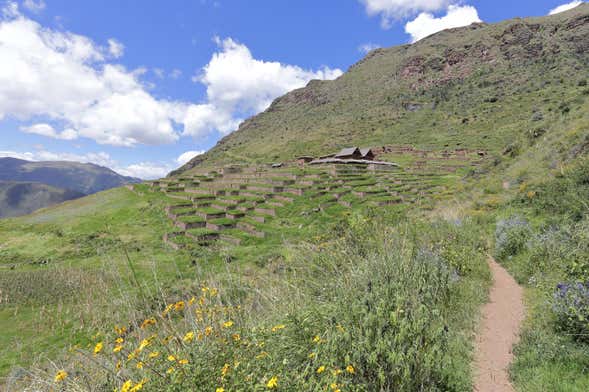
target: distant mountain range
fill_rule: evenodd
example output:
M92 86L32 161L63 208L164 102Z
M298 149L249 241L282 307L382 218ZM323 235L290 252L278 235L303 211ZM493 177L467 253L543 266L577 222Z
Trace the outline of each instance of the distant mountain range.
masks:
M127 184L140 182L140 179L122 176L107 168L92 164L72 162L33 162L12 158L0 158L0 217L13 217L27 214L39 209L84 196Z

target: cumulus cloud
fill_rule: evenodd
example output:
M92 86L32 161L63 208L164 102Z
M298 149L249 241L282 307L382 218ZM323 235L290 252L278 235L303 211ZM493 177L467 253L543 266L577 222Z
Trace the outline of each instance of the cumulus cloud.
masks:
M275 98L293 89L303 87L312 79L334 79L342 74L342 70L325 67L318 70L308 70L297 66L255 59L247 47L230 38L223 40L217 39L219 49L194 80L206 87L206 100L201 104L158 99L150 93L150 86L140 81L147 69L128 70L123 66L108 61L124 55L124 45L113 39L108 40L108 45L100 46L85 36L46 28L21 14L16 2L9 2L1 10L0 25L0 120L9 117L26 123L42 118L46 125L57 123L62 124L67 131L60 132L33 124L23 127L23 131L60 139L89 138L101 144L129 147L139 144L156 145L176 142L181 135L197 137L213 132L228 133L234 130L243 119L267 108ZM181 76L181 70L173 70L167 75L173 79Z
M102 48L86 37L66 32L60 32L44 28L37 23L20 14L15 3L7 3L0 22L0 120L8 116L24 121L40 116L63 123L80 136L91 138L99 143L126 146L138 144L161 144L175 142L179 138L173 127L173 119L169 111L176 103L154 99L139 80L140 72L126 70L123 66L105 63L105 56L122 55L122 46L112 39L108 48Z
M38 13L45 9L46 8L46 4L44 0L24 0L22 4L23 4L23 7L34 13Z
M117 58L122 57L124 53L125 48L123 44L117 40L112 38L108 40L108 51L111 55L112 57Z
M157 163L151 162L140 162L142 163L133 164L126 167L120 168L115 171L125 176L129 176L138 178L146 180L155 179L165 177L169 172L173 170L172 166L168 164Z
M364 44L363 44L358 47L358 51L364 54L366 54L373 50L374 50L381 47L380 45L372 43L366 43Z
M205 150L201 150L197 151L188 151L180 155L176 160L176 161L179 165L183 165L187 163L192 159L197 156L204 154Z
M193 80L202 83L206 86L208 103L198 105L192 105L187 108L183 121L185 125L184 134L195 136L205 134L215 129L224 134L234 130L244 117L265 110L275 98L287 92L304 86L312 79L332 80L344 74L341 70L324 67L318 70L306 70L297 66L255 59L248 47L229 38L223 40L215 38L220 50L212 56L211 60Z
M420 14L413 20L409 22L405 25L405 32L411 36L411 41L415 42L420 40L439 31L451 28L466 26L476 22L481 22L476 8L472 6L461 6L449 5L446 15L436 18L433 14L425 12Z
M381 16L382 26L385 28L389 28L394 20L398 20L423 11L428 12L437 11L443 9L455 1L453 0L359 0L365 5L366 11L370 16L379 15Z
M549 15L552 15L567 11L571 9L575 8L580 5L583 4L583 1L572 1L572 2L558 6L551 10L550 9Z
M40 123L29 126L20 127L20 130L27 133L35 134L47 137L64 140L72 140L77 139L78 135L76 131L72 129L67 129L61 132L57 132L51 125L44 123Z

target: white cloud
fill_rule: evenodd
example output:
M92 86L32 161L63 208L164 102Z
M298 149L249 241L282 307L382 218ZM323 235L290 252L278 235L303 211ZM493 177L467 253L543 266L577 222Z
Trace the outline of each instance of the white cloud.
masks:
M25 127L20 127L20 130L27 133L30 133L52 138L64 140L72 140L77 139L78 135L76 131L72 129L66 129L60 133L55 130L51 125L44 123L40 123Z
M358 51L364 54L366 54L373 50L380 48L381 48L381 46L377 44L371 43L367 43L363 44L358 47Z
M551 10L550 9L549 15L552 15L567 11L577 7L578 6L584 3L583 1L572 1L572 2L558 6Z
M365 6L368 15L380 15L381 17L383 28L390 28L392 21L401 19L419 12L426 11L431 12L440 10L456 1L454 0L360 0Z
M343 72L338 69L331 69L327 67L314 71L295 66L255 59L247 47L229 38L223 40L215 38L221 50L214 54L209 62L193 80L202 83L206 86L208 102L200 105L192 105L187 108L183 121L185 125L184 134L196 136L208 133L213 129L225 134L235 129L243 117L265 110L275 98L287 92L304 86L312 79L330 80L339 77Z
M44 0L24 0L23 3L23 7L24 7L30 11L35 13L39 13L40 12L46 8L46 5Z
M116 162L112 159L108 153L102 152L82 154L64 153L57 153L44 150L37 150L39 151L29 152L0 151L0 157L12 157L25 160L34 161L66 161L87 163L91 163L107 167L112 167L116 166Z
M201 150L197 151L188 151L180 155L176 160L176 161L179 165L183 165L187 163L192 159L197 156L204 154L205 150Z
M293 89L303 87L312 79L334 79L342 74L342 70L325 67L318 70L307 70L297 66L255 59L247 47L231 39L217 40L220 48L195 80L205 85L208 99L202 104L157 99L149 91L151 87L140 80L148 69L128 70L121 65L111 63L107 60L124 55L124 45L111 38L106 46L98 45L85 36L49 29L21 14L15 2L8 2L1 10L0 26L0 120L9 117L25 123L42 118L46 125L60 123L67 131L61 131L35 128L35 124L23 127L23 131L61 139L90 138L100 144L130 147L139 144L158 145L176 142L181 134L196 137L212 132L228 133L236 129L241 120L267 108L275 98ZM173 70L167 75L171 78L180 78L181 70Z
M109 48L102 48L86 37L66 32L60 32L44 28L37 23L21 15L14 3L9 3L3 10L4 17L0 20L0 107L0 120L9 116L21 121L27 121L39 116L62 123L81 136L91 138L99 143L126 146L138 144L161 144L175 142L179 137L173 127L171 112L178 103L158 100L149 94L139 78L144 70L128 71L122 66L104 62L105 56L122 54L122 48L113 40L109 41Z
M123 57L125 48L123 44L117 40L112 38L108 40L108 52L115 58Z
M170 72L169 77L173 79L177 79L181 77L182 75L182 71L178 69L175 69Z
M450 5L445 16L437 18L432 13L422 13L413 20L409 22L405 25L405 30L411 37L411 41L415 42L439 31L451 28L466 26L476 22L481 22L475 7L471 6L460 6Z
M117 172L125 176L135 177L147 180L160 178L164 177L173 170L172 166L165 164L156 163L150 162L140 162L142 163L133 164L123 168L118 168Z

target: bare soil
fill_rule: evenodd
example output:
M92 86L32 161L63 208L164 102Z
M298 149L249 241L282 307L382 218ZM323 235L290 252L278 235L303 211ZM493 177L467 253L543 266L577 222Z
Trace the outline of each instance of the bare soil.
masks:
M512 361L513 357L512 349L519 339L519 332L524 318L525 312L523 301L523 290L508 272L490 257L488 262L492 272L494 282L490 294L489 302L483 308L481 322L476 340L475 365L475 382L474 391L481 392L494 392L515 391L509 380L508 368Z

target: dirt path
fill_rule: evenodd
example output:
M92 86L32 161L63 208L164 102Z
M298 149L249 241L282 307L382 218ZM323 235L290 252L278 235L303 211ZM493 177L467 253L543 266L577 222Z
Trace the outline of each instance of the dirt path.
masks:
M490 294L489 302L483 307L481 324L476 339L475 374L475 382L474 391L481 392L501 392L514 390L509 380L508 368L513 358L512 348L519 338L519 330L524 317L523 290L509 274L509 273L490 257L488 262L492 272L494 282Z

